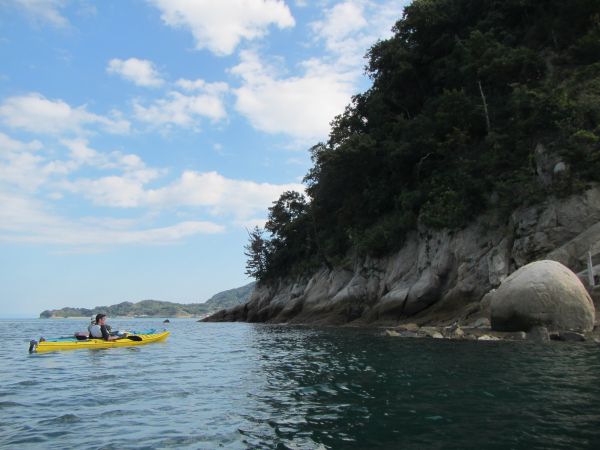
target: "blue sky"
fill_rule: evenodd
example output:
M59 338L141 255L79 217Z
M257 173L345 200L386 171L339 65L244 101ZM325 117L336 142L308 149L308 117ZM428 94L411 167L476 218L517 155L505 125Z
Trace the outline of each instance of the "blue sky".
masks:
M366 50L377 40L387 38L407 1L371 0L328 1L224 0L0 0L0 316L36 315L44 309L71 306L90 307L151 298L186 303L204 301L217 292L246 284L244 247L248 229L264 223L269 205L286 189L302 190L301 180L310 166L309 147L326 139L330 122L349 103L351 96L370 87L364 72Z

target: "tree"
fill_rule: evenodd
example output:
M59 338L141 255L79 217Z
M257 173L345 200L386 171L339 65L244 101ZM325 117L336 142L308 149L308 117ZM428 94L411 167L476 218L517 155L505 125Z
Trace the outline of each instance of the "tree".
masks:
M286 241L293 235L296 230L294 228L295 221L299 219L306 211L307 203L303 195L295 191L285 191L269 210L269 217L264 229L270 232L275 240L280 241Z
M248 258L246 265L246 274L258 280L262 279L265 276L267 268L267 259L268 255L267 252L268 244L263 237L263 231L256 225L253 230L248 232L249 238L249 242L245 247L246 252L244 253Z

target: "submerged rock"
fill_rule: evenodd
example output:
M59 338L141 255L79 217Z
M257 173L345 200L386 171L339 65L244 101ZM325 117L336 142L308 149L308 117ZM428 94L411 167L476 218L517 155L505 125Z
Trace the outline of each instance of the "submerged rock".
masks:
M548 260L543 260L528 264L512 274L494 291L489 294L491 298L491 323L492 329L500 331L528 331L535 327L540 326L555 330L559 329L566 330L591 331L594 327L595 311L593 303L585 288L577 276L571 271L560 263Z
M552 340L555 340L569 342L581 342L586 341L585 335L571 331L561 331L550 336Z
M522 331L517 331L519 332L513 332L509 334L510 338L513 340L524 340L527 338L527 334L526 333Z
M406 323L408 324L403 324L398 326L398 328L399 328L406 331L415 332L419 330L420 328L417 324L413 323Z
M478 336L478 340L485 341L495 341L499 340L499 338L494 336L487 335L483 335L479 337Z
M531 329L526 335L526 339L536 342L544 342L549 341L550 337L549 336L548 330L546 327L542 327L536 326Z
M476 320L470 325L470 327L475 328L490 328L490 320L486 318L480 318Z

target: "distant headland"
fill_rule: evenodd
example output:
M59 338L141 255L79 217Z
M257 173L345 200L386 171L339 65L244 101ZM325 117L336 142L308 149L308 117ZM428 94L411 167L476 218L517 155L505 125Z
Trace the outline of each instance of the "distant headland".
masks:
M46 310L40 313L40 318L60 318L89 317L101 313L114 317L120 316L131 317L192 317L203 316L225 308L233 307L247 302L255 284L254 282L241 287L224 291L216 294L204 303L195 303L185 304L156 300L143 300L135 303L126 301L110 306L97 306L93 308L84 308L66 307L59 309Z

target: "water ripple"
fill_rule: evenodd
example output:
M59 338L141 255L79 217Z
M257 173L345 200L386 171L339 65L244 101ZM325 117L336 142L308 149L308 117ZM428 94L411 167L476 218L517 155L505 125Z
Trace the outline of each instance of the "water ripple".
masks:
M219 448L245 449L408 448L499 448L600 448L600 383L600 353L595 345L537 345L529 343L490 343L389 339L371 331L239 324L201 324L191 320L171 320L172 335L166 342L140 347L28 355L27 346L30 337L69 334L82 324L67 320L0 321L0 338L6 343L0 350L4 370L0 371L0 447L37 449L90 448L106 449ZM150 320L112 321L118 328L161 328L160 322Z

